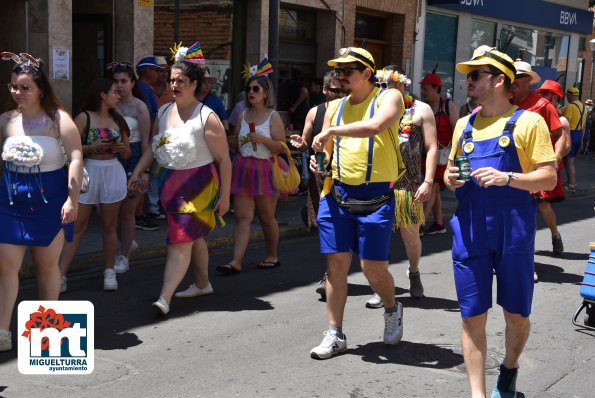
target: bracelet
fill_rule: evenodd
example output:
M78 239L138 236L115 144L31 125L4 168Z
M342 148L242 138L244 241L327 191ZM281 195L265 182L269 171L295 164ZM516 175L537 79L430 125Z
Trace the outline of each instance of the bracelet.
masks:
M422 182L429 184L431 187L433 185L433 181L429 181L425 180Z

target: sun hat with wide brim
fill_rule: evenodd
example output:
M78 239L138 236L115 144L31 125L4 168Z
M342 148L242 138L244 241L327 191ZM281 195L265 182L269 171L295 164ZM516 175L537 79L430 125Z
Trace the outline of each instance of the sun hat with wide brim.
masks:
M332 67L336 66L341 63L357 62L361 64L370 69L374 74L375 70L375 64L373 56L366 50L362 48L356 47L349 47L347 48L342 48L339 52L339 57L331 60L327 61L327 65Z
M512 60L508 55L486 45L482 45L475 50L472 57L469 61L458 63L456 66L456 70L461 73L466 75L472 71L477 66L486 65L490 65L498 69L512 80L513 82L516 74L516 69Z
M205 70L205 73L203 78L205 81L209 81L209 82L213 83L217 81L217 78L210 75L209 71L207 70Z
M541 80L541 78L536 72L532 71L531 65L529 63L522 61L518 60L514 62L514 65L516 69L516 75L528 75L532 78L531 79L530 83L531 85L539 83Z
M537 89L534 91L538 92L549 91L561 98L563 97L562 87L558 82L551 80L545 80L541 86Z

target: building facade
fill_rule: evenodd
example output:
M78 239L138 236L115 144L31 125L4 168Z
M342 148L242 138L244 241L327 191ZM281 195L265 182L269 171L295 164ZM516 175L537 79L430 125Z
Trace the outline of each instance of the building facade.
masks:
M585 81L585 72L590 72L590 68L586 69L584 57L585 39L591 36L593 25L593 13L588 10L589 0L425 0L422 5L421 17L418 22L419 39L416 43L414 81L418 81L425 74L438 65L437 70L455 101L462 104L466 99L465 76L455 72L456 63L469 59L474 49L480 45L498 46L514 59L520 58L532 65L532 69L539 73L543 80L548 79L557 80L565 88L576 86L581 87Z
M77 106L81 106L89 81L106 74L105 65L113 60L134 62L153 52L153 7L152 0L111 0L99 1L77 0L3 0L0 16L0 50L15 52L27 52L43 60L49 77L65 107L72 112L78 112ZM3 61L0 65L0 74L8 82L12 63ZM8 98L8 92L0 89L0 103L5 104Z

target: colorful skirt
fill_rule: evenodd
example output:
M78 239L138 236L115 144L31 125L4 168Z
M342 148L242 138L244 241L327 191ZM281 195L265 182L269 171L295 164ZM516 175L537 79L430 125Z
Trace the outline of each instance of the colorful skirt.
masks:
M238 153L233 160L232 169L231 194L235 195L252 197L263 196L270 196L279 197L279 192L274 184L272 167L273 163L272 158L266 159L262 159L251 157L245 157Z
M218 173L214 162L197 168L182 170L174 170L161 167L158 176L159 193L161 204L166 212L168 225L167 244L173 244L190 243L197 239L205 237L217 225L224 225L223 219L214 212L220 193L220 183Z
M395 210L395 221L394 228L398 229L402 227L407 228L415 225L424 224L425 220L424 213L423 202L414 202L415 192L406 190L396 189L395 192L396 203Z
M28 246L49 246L62 228L64 229L66 241L71 242L73 238L74 223L64 225L61 221L61 214L62 208L68 196L67 173L63 168L49 172L29 173L19 173L10 171L5 165L0 193L0 243Z

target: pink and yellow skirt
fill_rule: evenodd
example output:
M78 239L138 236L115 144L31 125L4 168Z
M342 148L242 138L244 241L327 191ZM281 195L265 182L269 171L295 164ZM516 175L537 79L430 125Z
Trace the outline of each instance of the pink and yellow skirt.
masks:
M266 159L262 159L251 157L245 157L238 153L233 160L232 169L231 194L235 195L252 197L263 196L270 196L279 197L279 192L274 184L272 166L273 168L273 162L272 158Z

